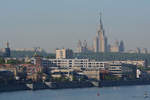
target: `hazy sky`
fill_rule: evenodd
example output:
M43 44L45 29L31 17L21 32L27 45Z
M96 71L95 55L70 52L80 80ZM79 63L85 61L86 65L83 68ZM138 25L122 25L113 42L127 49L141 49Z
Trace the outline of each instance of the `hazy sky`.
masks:
M150 49L149 45L150 41L150 0L0 0L0 48L4 47L4 44L8 39L11 43L11 48L29 48L33 47L38 46L45 49L50 52L54 52L55 48L60 48L62 47L75 49L77 44L78 40L87 40L89 45L91 45L96 34L98 23L99 25L99 12L102 11L103 15L103 20L104 26L109 43L111 43L115 40L124 40L127 49L133 49L137 47L146 47Z

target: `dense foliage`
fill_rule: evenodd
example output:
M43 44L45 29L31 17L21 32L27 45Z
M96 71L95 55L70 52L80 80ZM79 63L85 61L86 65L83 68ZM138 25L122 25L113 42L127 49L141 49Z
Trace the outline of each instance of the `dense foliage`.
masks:
M28 57L26 56L31 57L35 54L35 52L29 51L11 51L11 56L14 57L18 58L19 57ZM38 55L49 58L55 58L55 54L51 53L41 52L37 52Z
M150 65L150 54L144 54L128 53L98 53L89 52L85 53L74 53L74 57L77 58L81 58L86 59L86 58L88 59L100 61L104 61L119 60L147 60L149 65ZM34 54L34 52L28 51L11 51L11 57L27 57L25 56L32 57ZM55 53L38 52L37 52L37 54L47 58L50 58L55 59ZM1 59L0 59L1 61L3 60Z
M91 52L87 53L76 53L75 52L74 57L79 58L85 58L83 59L87 58L93 60L93 59L99 61L104 61L119 60L147 60L149 65L150 65L150 54L143 54L129 53L94 53Z

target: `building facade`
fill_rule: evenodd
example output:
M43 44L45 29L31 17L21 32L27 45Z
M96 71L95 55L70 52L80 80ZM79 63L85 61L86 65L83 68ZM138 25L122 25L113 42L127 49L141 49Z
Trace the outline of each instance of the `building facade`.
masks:
M122 53L125 51L125 48L123 40L121 40L120 43L119 48L119 52Z
M88 45L86 40L83 41L83 44L79 39L77 46L77 53L84 53L89 51Z
M110 48L110 52L119 52L119 42L116 40L114 45L111 45Z
M11 51L9 46L9 42L7 42L6 45L6 47L4 51L4 57L10 57L11 55Z
M73 51L70 49L66 49L62 48L64 49L57 49L56 52L56 59L69 59L73 58Z

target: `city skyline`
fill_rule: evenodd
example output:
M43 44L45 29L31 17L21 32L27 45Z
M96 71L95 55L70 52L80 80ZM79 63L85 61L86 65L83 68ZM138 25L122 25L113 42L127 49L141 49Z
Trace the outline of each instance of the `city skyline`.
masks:
M30 2L30 5L28 0L23 2L17 2L17 0L12 1L3 1L1 4L1 9L2 15L0 19L0 35L1 33L0 42L0 48L3 48L6 41L9 40L11 47L16 48L30 48L39 46L49 52L54 52L55 48L59 48L63 47L76 49L77 40L87 40L88 45L90 43L95 35L97 28L99 18L98 13L102 10L105 29L107 33L107 37L109 37L109 41L110 43L115 40L124 40L127 49L134 49L137 47L147 48L150 49L149 44L149 27L150 23L149 19L150 15L149 6L150 1L142 1L138 0L128 1L130 0L124 1L118 1L120 0L112 1L113 0L107 1L102 0L100 1L96 0L95 2L93 1L85 2L85 0L81 1L74 1L62 0L58 6L53 6L53 4L57 4L57 1L44 1L46 2L37 1L33 9L32 4L34 4L34 0ZM41 5L44 8L37 8ZM128 8L125 6L128 5Z

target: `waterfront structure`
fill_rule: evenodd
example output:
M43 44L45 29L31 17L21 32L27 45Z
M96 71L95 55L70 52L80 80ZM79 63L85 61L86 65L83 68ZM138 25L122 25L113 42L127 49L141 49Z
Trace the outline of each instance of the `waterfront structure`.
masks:
M115 63L113 63L109 65L108 69L111 74L120 78L123 77L128 77L129 79L129 77L133 79L137 78L136 77L136 73L137 67L136 65L129 64L117 63L119 64Z
M74 70L72 69L66 69L58 68L54 68L56 69L51 69L51 76L54 78L61 78L63 76L64 77L68 77L71 82L73 80L73 76Z
M17 67L16 65L17 69L17 73L18 71L18 69L22 69L23 70L18 73L22 72L24 73L23 76L24 74L27 80L28 80L32 79L30 80L36 81L42 79L43 76L44 78L44 70L43 72L44 68L44 67L31 64L19 64Z
M54 74L58 72L54 69L57 69L58 67L59 71L61 69L65 69L65 71L70 70L68 69L75 70L77 71L75 72L81 72L89 78L94 78L98 80L99 80L103 77L100 76L106 74L109 76L109 75L111 76L112 75L119 78L126 77L130 77L128 76L132 75L132 79L135 78L136 74L135 75L135 70L134 68L138 66L145 66L145 61L130 61L132 60L126 61L98 61L86 59L76 59L78 58L73 59L61 58L52 59L40 58L37 56L38 57L34 57L31 61L35 63L33 64L36 65L43 67L48 67L55 70L56 72L52 72L54 78L55 77L61 77L61 75L60 73L56 75L57 74ZM62 74L64 73L69 74L69 72L62 72ZM106 72L108 73L103 73ZM102 72L103 71L105 72Z
M37 64L40 62L41 66L45 67L43 66L50 67L54 67L69 68L75 68L73 67L77 68L75 67L80 68L95 68L104 69L106 65L107 67L108 63L108 62L91 61L88 59L51 59L41 58L41 59L39 62L37 61L35 61L40 59L31 58L31 63L35 64L33 65L39 65Z
M82 73L88 77L88 79L93 79L100 80L100 69L91 68L87 68L85 69L84 69Z
M103 26L102 20L101 17L101 13L100 15L100 23L97 33L96 37L94 38L93 45L94 52L107 52L107 45L108 47L107 42L107 37L105 36L105 32Z
M101 62L91 61L87 59L50 59L48 60L52 62L52 63L56 63L54 64L60 67L58 68L74 69L80 68L80 72L81 71L83 75L85 75L89 78L94 78L98 80L100 80L100 74L106 74L107 71L107 75L109 72L110 74L120 78L124 76L128 77L133 71L134 75L132 78L134 77L135 79L136 73L135 74L136 69L134 69L138 66L134 63L130 64L129 62L116 62L118 61L114 62L109 61L103 62Z
M66 49L62 48L64 49L57 49L56 52L56 59L69 59L73 58L73 51L70 49Z
M61 67L65 67L68 68L66 67L74 68L72 67L86 68L97 68L104 69L107 64L107 62L101 62L95 61L91 61L88 59L47 59L50 61L54 64Z
M72 68L76 67L81 68L96 68L103 69L108 68L106 67L113 63L118 64L124 64L122 63L126 64L130 64L138 66L142 66L145 67L145 61L143 60L134 61L130 60L124 61L95 61L87 59L51 59L41 58L41 66L54 67L58 66L56 67L66 68ZM32 63L33 61L36 66L36 59L34 58L32 58Z

